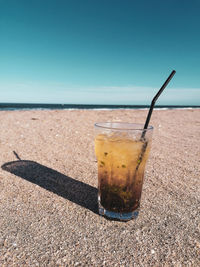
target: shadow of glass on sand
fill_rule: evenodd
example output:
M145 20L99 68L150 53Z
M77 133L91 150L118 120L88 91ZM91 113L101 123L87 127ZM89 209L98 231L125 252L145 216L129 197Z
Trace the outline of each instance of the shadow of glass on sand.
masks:
M33 161L23 160L16 160L18 161L7 162L1 166L2 169L22 178L28 181L36 184L56 194L77 204L85 208L90 210L98 215L97 196L97 189L87 184L74 179L45 166Z

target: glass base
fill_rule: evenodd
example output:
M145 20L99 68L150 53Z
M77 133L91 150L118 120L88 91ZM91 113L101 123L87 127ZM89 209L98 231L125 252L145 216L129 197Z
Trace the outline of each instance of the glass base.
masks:
M122 221L128 221L134 219L136 219L138 217L139 213L139 208L138 208L135 210L131 212L127 213L121 213L105 210L107 209L103 208L101 204L99 202L99 214L106 217L110 219Z

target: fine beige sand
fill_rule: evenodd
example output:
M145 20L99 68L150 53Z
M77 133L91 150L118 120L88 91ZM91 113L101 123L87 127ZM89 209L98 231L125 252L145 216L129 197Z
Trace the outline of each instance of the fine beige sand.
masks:
M60 110L0 111L1 128L0 133L0 260L0 266L117 266L200 266L200 108L190 110L155 110L152 115L151 124L155 127L150 157L146 168L146 172L141 203L141 210L138 219L127 222L112 221L98 215L97 208L97 165L94 153L94 131L93 126L96 121L120 121L144 123L148 110Z

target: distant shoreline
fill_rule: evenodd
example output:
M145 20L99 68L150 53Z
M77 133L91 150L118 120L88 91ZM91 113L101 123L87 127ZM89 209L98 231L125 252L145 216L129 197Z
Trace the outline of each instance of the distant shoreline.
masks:
M33 103L0 103L0 111L4 110L29 110L40 109L38 110L48 109L52 110L59 109L66 109L68 110L73 109L77 110L78 109L84 109L101 110L122 109L148 109L149 105L107 105L99 104L101 105L89 104L47 104L39 103L41 104ZM194 105L157 105L156 104L155 109L196 109L200 108L200 106Z

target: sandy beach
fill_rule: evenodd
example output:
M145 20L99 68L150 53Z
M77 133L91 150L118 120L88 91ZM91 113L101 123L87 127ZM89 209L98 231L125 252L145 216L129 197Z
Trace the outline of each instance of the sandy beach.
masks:
M151 123L154 127L153 141L149 160L147 164L139 218L128 222L121 222L108 220L98 214L97 205L97 164L94 152L94 123L98 121L119 121L144 123L148 110L41 110L19 111L0 111L1 130L0 137L0 266L152 266L156 267L165 266L200 266L200 109L177 110L155 110L152 116Z

